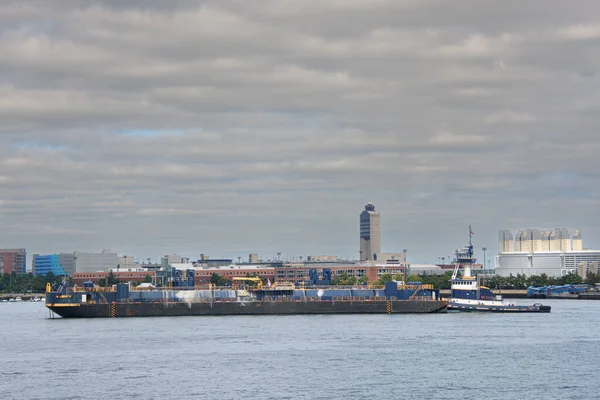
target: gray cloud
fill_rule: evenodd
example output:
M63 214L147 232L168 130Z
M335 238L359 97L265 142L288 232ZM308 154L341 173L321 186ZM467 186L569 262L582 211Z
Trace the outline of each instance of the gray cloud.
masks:
M258 250L266 259L279 250L288 255L329 254L357 256L358 214L366 201L373 201L382 214L383 250L398 251L406 247L412 260L431 263L463 243L467 224L474 224L477 244L495 249L498 228L566 226L583 228L584 246L599 247L597 154L600 147L598 108L600 23L597 2L523 2L371 1L179 1L176 8L162 1L45 1L3 2L0 13L0 247L27 247L30 253L114 248L122 253L155 258L171 251L194 257L200 253L234 257Z

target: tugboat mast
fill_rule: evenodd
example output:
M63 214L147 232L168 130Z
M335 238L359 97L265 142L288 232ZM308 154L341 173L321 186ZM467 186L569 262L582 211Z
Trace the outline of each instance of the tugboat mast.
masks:
M469 242L468 246L456 250L456 256L455 261L456 265L454 273L452 278L456 280L461 264L464 270L463 274L462 279L473 280L473 278L471 275L471 266L476 260L473 256L473 250L472 237L474 233L472 229L471 225L469 225Z

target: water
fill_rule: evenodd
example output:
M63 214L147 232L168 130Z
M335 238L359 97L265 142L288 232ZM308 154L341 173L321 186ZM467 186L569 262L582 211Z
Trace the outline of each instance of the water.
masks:
M600 301L545 300L552 308L551 314L481 314L302 316L183 317L76 320L46 319L46 311L42 303L0 303L0 399L325 399L377 399L400 398L445 399L521 399L525 398L584 399L600 398L597 380L600 349Z

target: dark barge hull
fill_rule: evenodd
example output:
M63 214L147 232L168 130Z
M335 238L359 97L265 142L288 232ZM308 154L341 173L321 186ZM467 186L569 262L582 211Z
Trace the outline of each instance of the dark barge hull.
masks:
M199 302L149 302L139 303L75 304L45 304L49 309L63 318L134 317L187 316L248 315L285 315L308 314L391 314L414 313L435 313L446 312L447 302L442 300L378 300L374 301L282 301L278 302L260 301L246 303L229 301Z

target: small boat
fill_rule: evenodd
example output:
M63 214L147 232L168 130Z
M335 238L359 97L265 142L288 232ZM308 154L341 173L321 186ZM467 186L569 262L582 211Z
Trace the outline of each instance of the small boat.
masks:
M502 301L501 296L494 296L491 289L484 286L480 286L478 280L471 275L471 267L475 260L473 250L472 237L473 233L469 225L469 245L456 250L455 267L451 280L451 298L448 304L447 311L478 312L551 312L551 307L536 303L532 305L520 305L515 303ZM462 266L462 274L460 277L459 272Z

